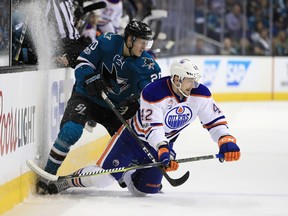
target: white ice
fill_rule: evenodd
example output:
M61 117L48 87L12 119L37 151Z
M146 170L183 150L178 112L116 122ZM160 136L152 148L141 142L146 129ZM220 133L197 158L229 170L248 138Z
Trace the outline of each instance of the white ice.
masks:
M288 216L288 210L288 102L236 102L234 103L219 103L229 121L231 133L236 137L242 153L241 161L220 163L217 159L185 163L180 165L180 170L169 174L173 177L180 177L185 171L190 170L190 177L184 185L177 187L172 187L163 179L163 193L140 198L131 197L127 190L119 187L116 183L110 187L105 189L90 188L80 189L70 189L60 194L46 196L32 195L23 202L2 216L72 216L87 215L112 216L119 215L132 216L153 215L174 216L178 215L207 216ZM207 131L202 129L199 122L195 122L183 132L176 144L175 148L178 158L197 156L217 153L217 145L212 143Z

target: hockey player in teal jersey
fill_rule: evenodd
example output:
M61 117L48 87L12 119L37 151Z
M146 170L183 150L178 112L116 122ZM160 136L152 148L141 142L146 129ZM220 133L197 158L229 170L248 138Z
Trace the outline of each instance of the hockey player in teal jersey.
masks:
M67 155L71 147L80 139L86 122L92 120L104 126L111 136L120 128L121 122L107 105L100 95L103 90L125 119L128 119L134 115L139 107L138 100L142 89L149 83L159 78L161 70L159 66L151 56L145 50L151 48L153 42L152 31L148 25L140 21L132 20L126 27L124 33L124 37L111 33L106 33L101 36L81 53L77 60L77 65L75 68L75 76L76 80L73 89L71 97L68 102L60 126L60 132L51 149L45 169L48 173L56 174ZM38 193L45 194L47 187L47 183L41 178L37 183L37 187Z
M148 53L145 51L145 47L152 45L145 45L152 42L144 39L138 39L133 46L143 46L140 50L135 51L132 49L128 49L128 51L133 57L125 57L121 54L124 47L126 47L125 43L123 43L123 37L119 35L111 33L106 33L100 36L96 42L92 44L83 51L78 58L79 63L76 68L75 73L77 82L75 91L87 97L97 104L103 107L109 108L106 102L101 98L102 87L98 93L97 89L97 85L90 85L90 81L94 80L96 84L103 78L106 80L106 84L108 84L108 96L117 108L123 101L133 94L138 98L141 91L147 84L154 80L159 78L159 74L160 68Z

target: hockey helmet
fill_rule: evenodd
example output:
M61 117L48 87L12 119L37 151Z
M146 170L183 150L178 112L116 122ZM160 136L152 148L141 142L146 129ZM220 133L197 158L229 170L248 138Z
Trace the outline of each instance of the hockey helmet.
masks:
M126 39L129 35L146 40L153 40L152 30L151 29L146 23L132 19L127 25L124 32L125 37Z
M198 68L199 67L190 61L191 60L185 59L179 59L181 60L177 60L172 63L170 68L171 78L172 78L172 80L175 75L179 76L180 80L182 80L185 78L191 78L198 82L200 80L201 76L200 71Z
M193 83L192 89L193 88L198 88L199 84L198 81L200 80L201 76L200 71L197 66L198 65L193 64L190 60L186 59L179 59L181 60L174 61L171 65L170 69L171 77L171 81L174 87L178 89L183 96L187 97L190 95L184 92L181 87L182 87L182 82L184 78L191 78ZM175 75L179 77L179 83L177 86L174 82L174 77Z

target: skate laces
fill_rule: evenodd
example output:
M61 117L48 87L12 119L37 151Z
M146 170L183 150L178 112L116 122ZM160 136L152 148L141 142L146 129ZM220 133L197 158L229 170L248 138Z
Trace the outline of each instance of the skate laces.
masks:
M61 181L51 182L48 187L49 194L55 194L59 193L64 190L68 189L71 186L69 185L67 180L63 180Z

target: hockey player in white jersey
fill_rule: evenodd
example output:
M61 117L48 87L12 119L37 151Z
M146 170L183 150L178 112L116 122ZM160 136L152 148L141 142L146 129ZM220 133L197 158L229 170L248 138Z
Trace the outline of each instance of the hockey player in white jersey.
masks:
M101 33L110 32L115 33L119 33L121 25L121 21L123 13L123 5L122 0L103 0L106 4L107 6L103 9L99 10L99 12L100 18L98 22L97 27L101 32Z
M140 104L140 108L134 117L129 120L129 125L134 131L157 160L161 162L167 171L174 171L178 169L178 163L174 161L176 153L173 149L174 144L180 132L198 117L203 127L208 130L213 141L219 145L219 153L225 161L237 161L240 157L240 150L236 143L236 139L229 132L226 119L222 111L215 103L208 88L198 82L201 76L198 67L187 59L182 59L173 63L170 69L171 77L165 77L147 85L141 93ZM159 192L163 175L156 167L153 168L132 170L125 173L118 173L80 178L49 183L49 194L57 193L64 189L71 187L87 187L91 186L104 187L109 185L116 180L119 182L124 182L133 196L143 196ZM75 173L81 173L119 167L125 167L132 164L143 164L151 162L147 155L142 149L126 127L122 126L109 142L104 152L95 166L90 166L80 169Z

